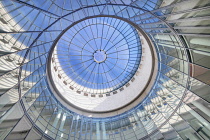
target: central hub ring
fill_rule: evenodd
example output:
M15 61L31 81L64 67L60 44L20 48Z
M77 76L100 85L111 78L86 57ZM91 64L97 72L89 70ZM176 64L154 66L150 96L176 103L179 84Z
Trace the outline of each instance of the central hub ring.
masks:
M102 50L98 50L96 51L95 51L93 55L94 59L95 62L100 63L104 62L105 61L107 57L106 53Z

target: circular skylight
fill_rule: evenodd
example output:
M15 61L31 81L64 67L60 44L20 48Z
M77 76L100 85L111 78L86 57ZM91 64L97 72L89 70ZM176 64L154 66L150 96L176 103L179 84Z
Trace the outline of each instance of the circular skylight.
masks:
M105 61L106 59L106 52L105 52L102 50L98 50L94 52L94 61L98 63L101 63Z
M141 46L140 39L139 35L137 31L133 26L126 22L122 20L116 18L108 17L96 17L81 21L67 30L60 38L57 43L55 49L54 54L58 60L55 65L62 68L59 72L60 76L65 79L65 83L70 85L78 90L86 93L97 94L101 94L111 92L118 89L126 84L132 78L139 66L141 57Z

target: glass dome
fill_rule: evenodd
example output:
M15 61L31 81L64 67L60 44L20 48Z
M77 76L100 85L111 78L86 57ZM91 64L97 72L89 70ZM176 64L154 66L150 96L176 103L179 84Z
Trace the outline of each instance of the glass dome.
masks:
M210 93L210 65L209 61L210 57L210 38L209 0L75 0L45 0L41 1L35 0L0 0L0 117L0 139L24 139L28 140L35 139L57 139L61 140L82 139L115 140L119 139L132 140L138 139L143 140L210 140ZM71 96L70 100L58 94ZM71 66L83 63L80 70L79 65L75 67ZM90 62L87 61L90 54ZM113 73L117 74L109 77Z
M142 30L127 20L119 17L112 17L105 15L88 18L85 18L66 28L56 39L53 44L48 56L47 71L48 73L47 78L49 86L55 98L71 111L87 116L98 117L108 117L116 115L130 109L139 104L147 94L154 83L154 80L157 74L157 62L154 58L158 59L155 55L154 49L150 43L149 39ZM141 55L144 55L144 61L141 61ZM142 54L142 47L144 48L144 52ZM140 42L146 42L143 44ZM100 113L104 115L99 115Z
M60 38L57 43L55 49L57 51L52 54L57 58L57 62L55 59L55 66L63 68L58 72L65 80L68 83L73 87L80 91L93 94L99 94L108 93L118 89L126 84L132 78L136 71L139 66L141 57L141 47L140 38L137 30L128 23L122 20L116 18L108 17L96 17L94 18L86 19L69 28ZM63 73L65 73L65 78Z

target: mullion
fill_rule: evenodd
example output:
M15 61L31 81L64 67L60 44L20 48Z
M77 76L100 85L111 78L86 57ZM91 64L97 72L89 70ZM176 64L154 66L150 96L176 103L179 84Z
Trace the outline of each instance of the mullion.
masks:
M104 48L102 49L105 50L106 46L107 48L108 42L110 42L112 37L116 31L116 28L112 33L112 34L109 38ZM118 22L118 19L115 19L114 25L116 22L117 20ZM118 26L119 25L121 21L119 21L117 25ZM108 29L108 31L107 34L109 31ZM127 26L128 26L128 25L127 24ZM110 28L109 27L109 29L110 29ZM119 36L119 35L118 34L118 36ZM107 37L107 36L106 35L106 37Z
M80 72L75 80L79 79L77 78L81 79L80 82L81 80L84 81L80 76L82 72L83 73L86 69L84 69L84 70ZM94 61L88 66L88 67L94 63ZM76 83L76 82L75 81L75 83ZM73 83L73 85L74 85L74 84Z
M95 65L92 71L92 72L90 72L89 76L86 82L86 83L90 83L89 80L92 74L93 74L93 71L95 67L97 64L96 62ZM85 88L84 86L83 90ZM88 71L87 72L88 74ZM86 89L86 91L87 91L87 90Z
M84 77L86 77L87 74L88 74L89 71L86 69L86 74L82 76L83 78L81 79L82 83L86 84L85 83L88 83L89 79L92 72L89 74L89 77L87 78L87 80L84 80ZM94 62L92 62L88 67L85 68L87 68L90 67ZM83 90L84 90L84 88L88 88L83 86ZM95 64L95 65L97 65ZM84 83L84 82L86 82ZM82 73L82 72L81 72Z

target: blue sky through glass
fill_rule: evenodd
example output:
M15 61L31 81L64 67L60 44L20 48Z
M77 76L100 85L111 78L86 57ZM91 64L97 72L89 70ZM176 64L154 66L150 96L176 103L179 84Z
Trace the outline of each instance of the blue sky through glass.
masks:
M110 92L117 89L121 87L129 81L133 76L137 69L140 62L141 54L141 46L140 39L138 33L135 28L128 23L122 20L110 17L97 17L95 18L87 19L75 25L65 32L58 42L56 46L57 51L56 54L59 60L61 67L68 77L66 82L73 86L77 86L79 90L87 92L91 89L95 89L96 93L105 93ZM101 58L96 59L96 55L100 55Z

